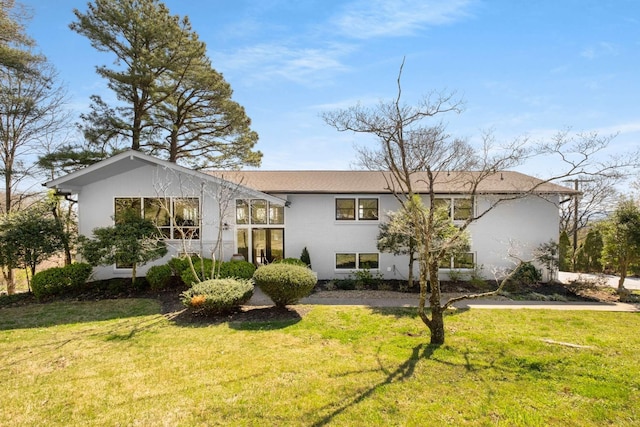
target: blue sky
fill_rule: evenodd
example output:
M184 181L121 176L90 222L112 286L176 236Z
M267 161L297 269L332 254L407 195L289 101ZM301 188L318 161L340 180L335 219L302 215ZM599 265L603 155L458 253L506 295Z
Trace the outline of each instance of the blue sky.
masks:
M633 0L438 0L238 0L230 1L166 0L171 13L190 17L193 28L206 43L214 66L234 88L234 99L244 106L261 138L257 146L264 154L262 169L350 169L355 157L353 143L369 143L363 136L337 132L323 123L319 113L359 103L367 105L395 97L398 68L406 56L402 82L405 102L414 103L430 91L455 91L466 101L464 113L445 117L450 134L477 142L483 130L492 130L499 142L525 135L540 141L569 126L577 132L619 133L609 148L615 153L640 148L640 2ZM95 66L113 63L112 55L95 51L87 39L69 30L67 25L74 20L73 9L86 10L86 0L22 0L35 14L27 29L67 84L71 102L68 107L78 114L87 110L90 94L99 94L108 100L114 99L95 70ZM540 162L519 169L538 176L545 176L550 166Z

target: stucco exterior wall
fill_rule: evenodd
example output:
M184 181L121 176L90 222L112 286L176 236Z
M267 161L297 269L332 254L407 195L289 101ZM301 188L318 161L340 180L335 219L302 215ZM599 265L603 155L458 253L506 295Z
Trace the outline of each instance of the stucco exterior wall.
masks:
M276 226L284 229L285 256L298 258L305 246L309 251L313 269L322 280L346 277L354 271L336 269L336 253L378 253L376 243L380 222L385 221L387 212L397 210L399 202L391 195L351 194L271 194L289 201L285 211L284 225ZM205 182L198 178L157 166L147 165L83 186L78 194L79 232L89 237L94 228L113 225L114 203L115 197L199 197L201 217L200 240L192 240L187 252L201 252L203 256L210 257L217 238L219 222L218 214L217 189L211 181ZM471 251L475 253L476 264L484 267L484 275L490 279L494 268L512 268L514 264L507 258L509 250L514 250L524 259L530 259L532 251L539 245L550 240L557 241L559 220L556 195L550 198L531 196L526 198L502 203L471 226ZM379 221L340 221L335 219L335 200L337 198L377 198L379 202ZM378 272L388 279L406 279L408 275L408 257L380 253ZM221 222L229 225L222 228L223 246L217 257L227 261L237 250L235 215L235 201L229 204L228 214ZM95 268L94 279L130 276L131 270L108 266ZM179 240L168 240L169 252L163 259L139 268L139 275L144 275L150 265L164 263L183 250ZM476 214L484 211L491 201L480 196L476 202ZM236 198L253 198L236 193ZM447 278L447 270L442 270L442 278Z
M78 203L79 233L90 237L94 228L113 225L114 208L115 197L200 197L201 226L200 231L201 240L190 240L186 248L188 252L202 252L205 256L210 257L216 241L219 221L218 208L215 194L216 190L211 183L204 183L198 179L154 166L145 166L84 186L78 194ZM138 268L138 275L143 276L151 265L166 263L173 256L184 251L181 240L167 240L169 252L164 258ZM113 266L101 266L95 268L93 277L98 280L114 277L130 277L131 269L120 269ZM224 230L223 235L223 252L228 258L234 249L234 236L232 230Z
M285 209L285 257L299 257L305 245L309 251L313 268L318 274L319 279L345 278L351 271L335 270L335 253L377 253L376 239L380 222L386 220L385 212L398 209L398 203L392 195L379 195L380 221L335 221L335 197L375 197L370 195L295 194L286 196L291 206ZM523 259L530 259L533 250L541 244L558 238L559 217L556 196L545 198L531 196L526 198L502 203L470 226L471 242L471 251L475 253L476 265L482 266L484 277L493 278L493 270L497 268L513 268L514 264L508 257L509 250L513 251ZM381 253L379 273L388 279L406 279L408 275L408 257ZM490 199L479 197L476 204L476 213L484 212L490 204ZM441 278L448 278L447 270L441 270ZM417 274L417 262L415 268Z

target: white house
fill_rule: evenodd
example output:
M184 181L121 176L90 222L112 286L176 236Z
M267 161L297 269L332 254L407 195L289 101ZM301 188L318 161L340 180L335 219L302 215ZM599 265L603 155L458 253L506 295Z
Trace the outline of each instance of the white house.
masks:
M94 228L112 225L123 208L136 208L147 218L153 219L166 237L170 250L168 256L153 263L159 264L180 253L199 253L206 257L216 256L228 261L232 254L240 253L249 261L260 264L284 257L299 257L305 246L309 251L313 268L321 279L342 278L361 268L367 268L389 279L404 279L408 273L408 257L379 252L375 246L380 223L385 221L387 212L397 210L399 203L389 190L383 173L372 171L232 171L208 173L197 172L135 151L128 151L45 184L60 193L78 195L79 233L89 236ZM472 241L470 252L442 266L443 276L451 269L472 269L476 266L484 266L487 276L493 267L511 267L511 263L507 258L508 251L517 246L522 257L527 258L540 244L558 240L559 221L558 206L561 201L574 194L573 190L512 171L495 173L481 182L473 199L457 179L462 173L443 173L436 185L437 202L448 205L454 222L481 214L498 199L513 198L500 204L469 226ZM94 278L129 276L131 271L124 265L96 268ZM413 186L416 193L427 193L418 178ZM148 265L139 270L143 275Z

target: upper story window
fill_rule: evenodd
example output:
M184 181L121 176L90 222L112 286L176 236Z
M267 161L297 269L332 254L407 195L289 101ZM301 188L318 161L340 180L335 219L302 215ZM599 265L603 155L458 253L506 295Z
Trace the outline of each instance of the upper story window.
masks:
M246 200L238 199L236 202L236 224L241 225L247 224L264 225L272 224L273 225L280 225L284 224L284 206L272 204L266 200L262 199L256 199Z
M375 221L379 219L379 203L377 198L335 198L335 219L342 221L344 220L349 221L359 220L360 221L367 221L371 220Z
M473 217L474 213L474 199L470 197L454 197L450 198L438 198L434 199L434 207L438 208L442 207L447 210L449 217L456 221L464 221Z
M126 198L115 198L114 219L116 223L123 221L127 213L133 213L153 222L166 239L199 239L200 227L200 209L199 198L172 198L128 197Z

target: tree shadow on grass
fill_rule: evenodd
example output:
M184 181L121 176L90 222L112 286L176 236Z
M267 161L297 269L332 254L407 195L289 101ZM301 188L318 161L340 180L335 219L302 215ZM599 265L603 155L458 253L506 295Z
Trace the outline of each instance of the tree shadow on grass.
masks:
M311 425L314 426L323 426L329 424L338 416L350 408L359 404L376 393L379 388L392 383L402 381L409 378L413 375L417 363L422 359L430 359L435 351L440 346L436 345L420 344L413 348L411 355L407 360L392 371L387 370L381 366L380 370L384 372L387 376L383 380L371 386L364 391L354 396L350 399L345 399L340 406ZM334 405L328 405L321 409L323 411Z
M13 307L0 309L0 330L39 328L51 327L60 325L98 322L119 319L130 319L161 314L157 304L153 300L147 299L127 299L117 300L86 301L61 300L47 303L35 303L18 307Z
M405 318L418 318L418 307L370 307L372 313L377 314L388 316L392 316L398 319ZM445 316L452 316L462 314L470 310L467 306L464 308L457 308L449 309L445 312Z
M307 415L308 419L313 418L317 413L335 409L311 425L316 426L322 426L330 424L341 414L363 402L374 395L381 387L406 380L413 376L417 365L420 361L424 360L450 367L463 367L467 373L474 375L476 379L489 385L488 379L480 375L481 371L498 369L505 374L509 374L514 377L537 374L540 369L537 365L521 363L513 366L507 365L498 361L509 356L502 351L484 363L480 361L474 362L472 353L468 348L461 352L462 360L452 361L445 358L435 356L435 352L442 346L423 343L414 347L408 359L393 370L384 367L379 360L380 368L373 370L384 373L384 379L370 386L365 390L343 399L339 402L329 404ZM364 371L359 371L343 374L345 375L360 374ZM493 392L489 387L487 400ZM372 372L371 369L365 372Z

